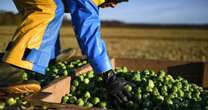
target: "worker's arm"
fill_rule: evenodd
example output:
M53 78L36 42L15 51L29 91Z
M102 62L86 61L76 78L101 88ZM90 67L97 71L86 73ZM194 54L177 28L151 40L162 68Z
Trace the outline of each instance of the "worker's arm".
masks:
M107 52L105 44L101 37L100 28L99 9L98 7L93 1L89 0L66 0L66 4L69 8L66 11L71 13L72 20L72 24L76 35L77 40L81 49L82 53L87 56L89 62L93 68L96 73L103 73L107 71L112 69L112 68Z
M105 83L104 87L108 90L109 97L116 99L115 104L120 104L128 102L128 98L132 95L126 93L123 89L125 85L130 84L129 82L124 79L116 77L115 73L113 72L112 68L107 52L104 41L101 38L100 27L99 10L98 6L101 5L97 3L89 0L67 0L67 5L70 9L68 10L71 14L72 18L72 22L76 35L79 44L81 48L83 54L86 55L91 65L96 73L104 73L102 74L97 74L104 76ZM112 5L107 5L103 4L103 8L111 6Z

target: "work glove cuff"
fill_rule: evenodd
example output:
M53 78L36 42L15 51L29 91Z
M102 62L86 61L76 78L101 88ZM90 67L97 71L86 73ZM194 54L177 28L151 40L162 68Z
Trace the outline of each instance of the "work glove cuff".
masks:
M105 84L109 84L111 82L116 79L116 75L114 71L112 69L108 71L103 73L102 74L104 78Z

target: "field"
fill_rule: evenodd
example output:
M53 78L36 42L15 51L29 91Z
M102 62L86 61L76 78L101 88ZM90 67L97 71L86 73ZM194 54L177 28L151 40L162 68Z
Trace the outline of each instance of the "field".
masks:
M131 58L150 59L175 60L181 61L208 61L208 29L202 28L167 28L153 27L149 28L139 27L103 27L102 32L103 38L106 43L109 54L112 57L127 57ZM71 47L78 49L77 55L81 55L73 31L71 27L66 27L66 26L61 29L61 45L62 49ZM14 26L0 26L0 52L3 52L9 40L11 39L12 35L15 31L16 27Z

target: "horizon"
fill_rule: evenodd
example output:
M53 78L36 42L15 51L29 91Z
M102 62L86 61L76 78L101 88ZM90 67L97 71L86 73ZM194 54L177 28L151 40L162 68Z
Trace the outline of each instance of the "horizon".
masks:
M116 8L112 8L102 9L100 11L101 20L110 21L120 21L125 23L138 24L200 24L198 25L208 24L208 11L205 10L208 10L208 1L206 0L177 0L173 1L161 0L154 1L156 0L138 0L140 1L134 0L130 0L130 2L126 3L119 4ZM0 10L11 11L17 13L17 11L14 4L13 4L12 0L1 0L0 3Z

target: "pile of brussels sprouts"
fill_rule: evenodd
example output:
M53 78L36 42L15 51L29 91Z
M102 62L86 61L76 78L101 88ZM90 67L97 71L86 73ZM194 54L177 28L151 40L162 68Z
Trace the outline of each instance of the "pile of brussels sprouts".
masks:
M88 63L87 60L81 59L77 59L69 61L58 62L50 64L46 70L46 74L44 76L40 74L31 72L27 74L27 72L22 75L22 79L25 80L34 79L40 82L42 86L49 84L52 80L56 79L62 76L72 76L74 77L72 81L70 89L70 93L64 96L61 103L66 104L75 104L84 107L89 108L94 107L98 107L106 109L141 110L208 110L208 92L201 87L189 82L185 79L179 76L177 77L173 77L163 71L155 72L157 71L147 69L143 71L132 71L125 67L117 67L115 70L116 76L124 78L137 86L133 87L127 84L123 89L132 94L132 96L127 103L120 105L115 105L113 100L108 97L107 91L104 87L104 80L102 76L94 74L93 70L75 77L75 73L74 70ZM18 107L23 107L29 103L24 100L24 96L17 96L15 97L9 97L2 101L0 101L0 110L2 110L6 107L11 106L18 105Z
M130 93L132 93L132 96L127 103L120 105L114 105L113 100L108 97L106 89L104 87L104 80L101 76L95 75L93 71L86 73L76 77L73 81L70 89L70 93L62 98L62 103L67 104L76 104L87 108L96 107L100 107L106 109L112 109L145 110L208 110L208 96L207 91L200 87L195 84L189 82L181 77L173 77L167 74L163 71L156 72L152 70L145 70L141 72L139 71L130 71L125 67L116 67L115 71L118 77L122 77L131 82L137 85L134 87L127 85L123 88Z
M26 72L22 75L22 79L24 80L33 79L39 81L41 84L41 86L44 86L48 84L55 79L56 79L62 76L74 76L75 74L75 69L79 68L87 64L87 60L85 59L75 59L73 60L61 62L57 62L49 64L48 68L46 68L46 70L45 75L39 74L40 73L30 72Z

